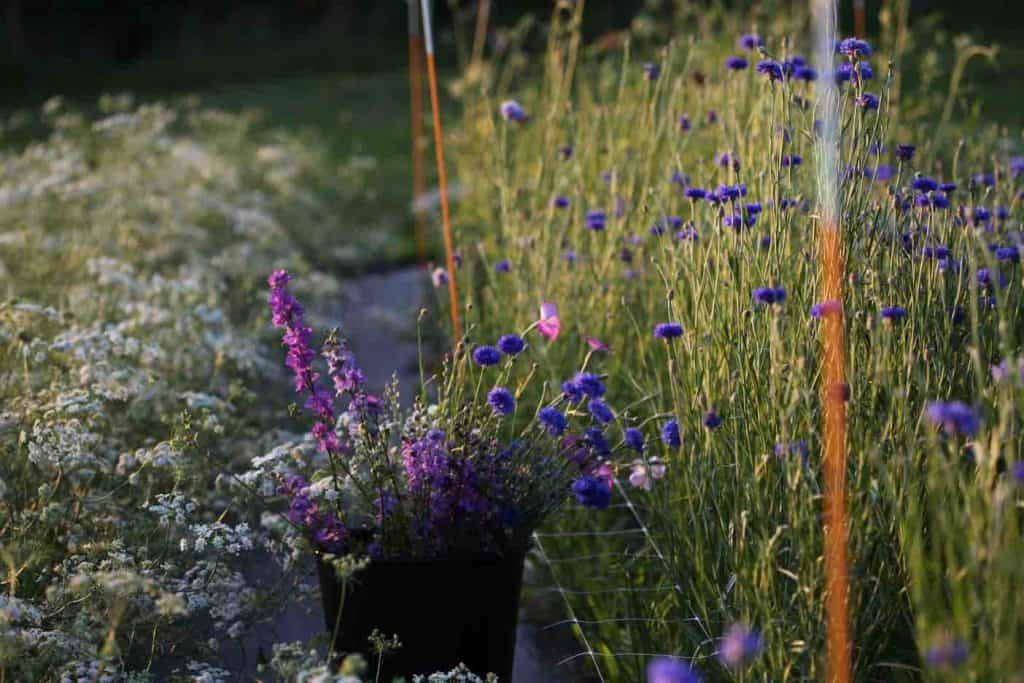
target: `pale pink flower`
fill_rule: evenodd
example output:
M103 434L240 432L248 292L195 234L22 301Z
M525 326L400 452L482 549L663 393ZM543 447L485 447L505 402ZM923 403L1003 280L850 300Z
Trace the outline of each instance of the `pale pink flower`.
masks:
M641 488L648 491L652 488L652 481L649 475L648 469L641 460L635 460L632 465L632 469L629 478L630 484L635 488Z
M655 457L650 460L650 475L654 480L661 479L666 474L666 464L659 458Z
M585 340L589 347L593 351L606 352L610 351L610 347L606 344L592 336L586 336Z
M600 464L595 472L595 476L596 476L604 480L610 490L613 488L615 477L613 469L610 463L606 462Z
M554 340L560 332L561 328L557 307L553 303L547 302L542 302L540 309L540 319L537 325L537 330L550 341Z

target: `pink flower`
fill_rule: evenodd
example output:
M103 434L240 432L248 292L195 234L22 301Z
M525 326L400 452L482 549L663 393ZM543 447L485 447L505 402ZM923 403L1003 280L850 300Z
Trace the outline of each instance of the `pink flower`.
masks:
M647 466L640 460L635 460L632 465L629 480L630 484L635 488L641 488L648 491L652 489L652 481Z
M613 469L610 463L606 462L602 462L598 467L594 474L596 476L604 481L610 491L613 488L615 477Z
M610 347L606 344L592 336L586 336L585 339L586 342L592 351L606 352L610 351Z
M557 308L554 303L546 302L542 302L540 309L540 320L538 321L537 328L541 334L545 336L550 341L554 341L560 332L561 327Z

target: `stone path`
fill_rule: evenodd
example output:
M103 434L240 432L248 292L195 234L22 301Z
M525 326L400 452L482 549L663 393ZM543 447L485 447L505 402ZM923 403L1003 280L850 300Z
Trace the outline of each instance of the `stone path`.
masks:
M415 326L419 309L422 305L434 306L425 271L417 268L408 268L387 273L369 275L343 284L341 297L323 310L312 312L317 324L338 325L367 376L372 391L378 391L396 372L403 396L409 400L419 383ZM275 641L308 641L324 629L321 605L295 601L270 624L263 625L241 640L225 643L223 652L241 681L269 681L268 676L256 674L260 656L269 657L270 647ZM531 622L530 613L535 611L528 602L524 606L517 632L517 644L513 683L575 683L587 680L567 667L555 667L557 661L579 650L567 629L544 631L541 625ZM246 569L247 577L256 584L275 581L276 564L263 560L254 553ZM309 581L316 581L311 561Z

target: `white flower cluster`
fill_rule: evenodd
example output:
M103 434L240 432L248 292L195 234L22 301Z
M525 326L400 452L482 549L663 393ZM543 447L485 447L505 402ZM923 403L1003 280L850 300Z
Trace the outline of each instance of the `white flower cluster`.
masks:
M246 630L245 617L253 610L256 593L246 582L241 573L230 569L218 561L200 560L186 571L182 578L170 582L174 592L184 596L189 613L206 613L213 618L216 632L224 637L237 638Z
M82 477L88 477L109 467L97 453L100 437L86 429L78 419L59 422L50 422L38 421L33 425L32 434L28 443L28 459L39 467L58 469L68 472L73 472Z
M110 663L97 660L92 660L85 662L71 662L60 675L59 683L115 683L123 679L116 668L112 667Z
M218 663L218 641L239 636L274 606L279 590L250 585L241 571L247 551L262 549L284 566L297 568L290 528L262 499L275 495L276 477L316 457L315 446L300 440L247 471L253 454L266 452L271 442L255 424L264 416L276 421L278 410L258 400L267 383L284 379L275 350L260 337L266 318L263 278L276 266L308 270L283 224L284 211L298 204L327 216L303 182L319 161L319 151L282 135L277 156L260 150L247 135L248 118L201 109L194 103L133 107L128 97L102 99L103 118L93 121L53 99L40 115L53 134L20 150L0 150L0 278L11 285L0 307L0 449L5 455L0 481L0 521L5 544L23 577L0 597L0 644L8 680L152 681L146 662L196 643L202 662L178 660L156 667L181 681L221 681L231 677ZM326 276L314 279L323 292L338 292L338 284ZM0 129L18 125L13 119L3 119Z

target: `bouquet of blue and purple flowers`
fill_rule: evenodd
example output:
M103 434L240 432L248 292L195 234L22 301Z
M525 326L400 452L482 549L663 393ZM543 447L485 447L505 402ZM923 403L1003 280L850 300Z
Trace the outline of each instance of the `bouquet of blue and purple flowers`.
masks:
M373 559L455 557L523 553L531 534L552 511L572 495L584 506L599 509L608 507L615 482L612 447L605 433L617 418L605 400L606 388L600 376L584 369L600 345L592 344L582 371L562 384L561 391L552 401L535 392L529 398L540 409L520 415L519 400L535 384L536 364L529 361L526 338L532 331L553 340L560 327L554 306L544 304L541 318L522 333L504 335L494 346L460 343L435 376L425 385L411 410L402 412L394 383L378 397L367 392L365 376L336 330L329 333L319 349L326 375L317 371L312 329L306 324L303 308L288 291L289 274L281 270L270 275L272 324L281 328L296 392L305 395L304 408L315 417L312 432L324 464L307 478L295 474L282 477L278 491L289 500L288 520L303 531L320 553L366 555ZM636 428L625 429L617 447L634 451L632 483L646 487L665 470L663 463L644 459L643 435Z

